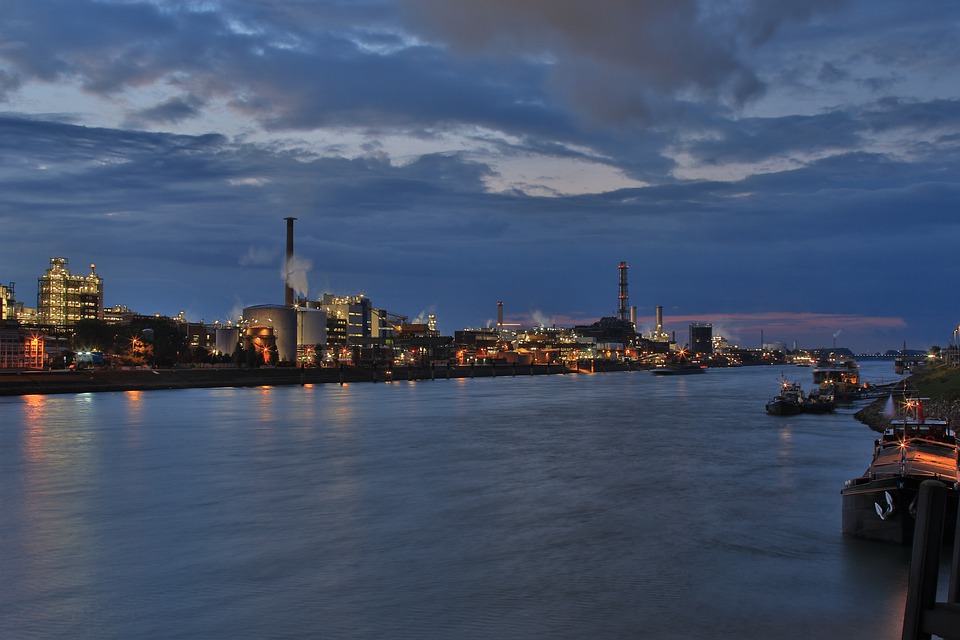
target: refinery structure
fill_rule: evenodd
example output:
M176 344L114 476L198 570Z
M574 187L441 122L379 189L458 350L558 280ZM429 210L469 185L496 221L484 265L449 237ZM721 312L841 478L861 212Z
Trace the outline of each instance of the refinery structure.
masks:
M407 316L375 306L372 300L362 295L336 295L328 292L312 300L294 290L290 275L294 252L294 217L286 217L284 303L245 306L240 317L224 323L190 323L181 314L173 318L140 315L124 306L104 307L104 281L91 264L89 275L71 275L66 257L52 258L45 274L38 279L36 308L17 302L14 283L0 287L0 368L42 368L87 365L114 366L118 364L173 365L185 360L192 366L220 365L251 366L360 366L373 367L493 364L512 365L570 363L597 359L643 363L661 362L683 349L686 356L705 360L730 355L706 323L690 324L687 343L679 346L674 335L664 331L662 306L655 307L655 325L644 334L637 327L637 308L629 304L627 263L618 264L618 293L616 313L591 324L566 328L510 326L504 322L504 302L496 302L497 326L455 331L452 336L440 336L435 315L409 322ZM82 345L91 327L110 326L116 339L113 345ZM168 343L177 343L166 351L160 348ZM176 331L162 331L167 325Z

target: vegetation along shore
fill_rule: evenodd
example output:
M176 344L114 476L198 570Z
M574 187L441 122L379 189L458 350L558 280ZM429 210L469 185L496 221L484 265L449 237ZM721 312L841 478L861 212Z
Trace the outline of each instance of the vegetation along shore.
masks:
M943 364L924 366L906 379L908 387L916 390L918 396L924 399L925 415L948 420L954 426L960 424L960 369ZM882 432L889 424L889 420L882 414L888 398L879 398L856 413L855 418L877 431Z

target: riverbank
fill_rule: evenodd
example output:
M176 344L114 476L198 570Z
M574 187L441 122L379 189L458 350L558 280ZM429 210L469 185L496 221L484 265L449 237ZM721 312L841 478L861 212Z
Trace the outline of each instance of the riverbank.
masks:
M960 369L943 365L925 367L907 378L909 385L916 389L919 397L924 398L924 408L926 416L949 420L952 426L960 424ZM856 413L855 418L875 431L882 432L889 426L889 420L882 415L887 398L879 398Z
M367 382L383 382L530 375L549 375L638 370L639 365L609 361L582 362L576 370L563 364L442 366L426 367L400 367L388 370L347 366L331 368L258 368L212 367L172 369L91 369L76 371L21 371L0 373L0 396L43 394L83 393L110 391L137 391L171 389L272 386Z

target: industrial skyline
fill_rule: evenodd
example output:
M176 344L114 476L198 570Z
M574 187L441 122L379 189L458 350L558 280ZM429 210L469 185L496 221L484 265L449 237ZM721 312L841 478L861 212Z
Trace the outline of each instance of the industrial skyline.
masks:
M496 324L496 301L505 302L506 323L570 326L621 314L610 264L631 265L630 299L642 332L654 328L654 308L662 306L669 327L707 321L733 342L755 346L765 339L809 348L839 342L860 353L949 344L960 317L953 293L957 276L960 126L960 6L946 0L907 5L889 0L770 4L650 0L605 0L601 10L582 2L525 0L509 3L421 0L316 3L75 0L67 12L56 0L8 0L0 12L0 223L7 239L0 281L30 288L50 256L68 256L75 264L94 263L107 282L106 303L205 321L234 317L247 305L282 302L277 284L291 274L297 294L315 298L328 291L364 293L386 308L438 316L444 330ZM273 229L282 217L297 218L298 242L292 267Z
M417 333L427 326L429 334L439 336L436 316L416 317L407 325L410 316L374 306L373 301L363 295L343 295L326 292L314 300L298 294L295 269L299 260L294 252L294 217L285 217L284 300L282 304L264 303L245 307L239 316L194 323L216 329L216 345L212 341L207 347L221 354L230 354L241 335L237 332L241 326L272 327L271 339L277 338L281 359L294 361L296 351L307 345L326 345L328 332L333 331L341 337L332 338L332 343L366 344L369 338L380 339L408 331L402 325ZM47 270L38 280L36 309L17 299L13 285L0 287L1 319L13 320L25 327L47 327L72 328L81 320L95 319L121 324L136 316L165 314L145 314L124 304L104 305L104 281L91 263L89 275L71 274L65 257L53 257ZM656 305L653 324L645 329L638 321L637 307L629 302L629 265L622 261L618 265L617 315L600 318L591 328L585 324L574 326L548 325L542 322L522 323L505 321L503 300L496 303L496 322L480 326L458 327L447 334L495 329L502 336L541 330L584 331L591 335L599 328L608 327L603 332L608 338L620 330L613 327L629 327L630 337L623 336L619 351L635 338L680 349L696 348L697 354L703 351L703 342L710 343L715 336L722 344L735 348L751 348L749 344L730 343L724 334L714 335L712 322L688 322L689 339L677 341L678 323L670 331L664 323L663 306ZM761 330L759 348L784 351L838 348L835 334L832 345L802 346L777 340L765 341ZM324 311L308 323L301 314ZM177 322L190 324L182 310L175 318ZM706 341L693 335L702 328L706 331ZM221 330L228 328L235 333L220 335ZM330 326L326 318L339 318Z

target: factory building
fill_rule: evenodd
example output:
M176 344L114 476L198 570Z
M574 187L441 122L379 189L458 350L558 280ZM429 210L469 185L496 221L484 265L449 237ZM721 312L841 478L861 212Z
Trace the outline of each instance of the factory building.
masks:
M689 338L688 343L690 354L696 354L711 355L713 352L712 327L712 323L691 323L689 326Z
M102 320L104 316L103 299L103 280L95 271L95 265L91 264L90 274L86 276L76 276L69 273L67 258L57 257L50 259L50 266L45 273L38 281L38 315L40 324L57 327L73 327L79 320L90 319Z
M104 308L104 314L103 318L105 322L112 324L127 324L131 322L131 320L140 315L135 312L126 306L120 304Z
M349 296L341 296L325 293L317 302L318 308L326 313L328 319L337 319L345 332L343 344L353 346L367 346L374 337L374 311L370 300L363 295ZM378 319L378 332L380 327Z
M35 331L18 328L6 328L0 324L0 369L42 369L45 365L45 338Z
M9 286L0 285L0 321L7 320L16 320L15 312L16 307L14 287L14 283L10 282Z

